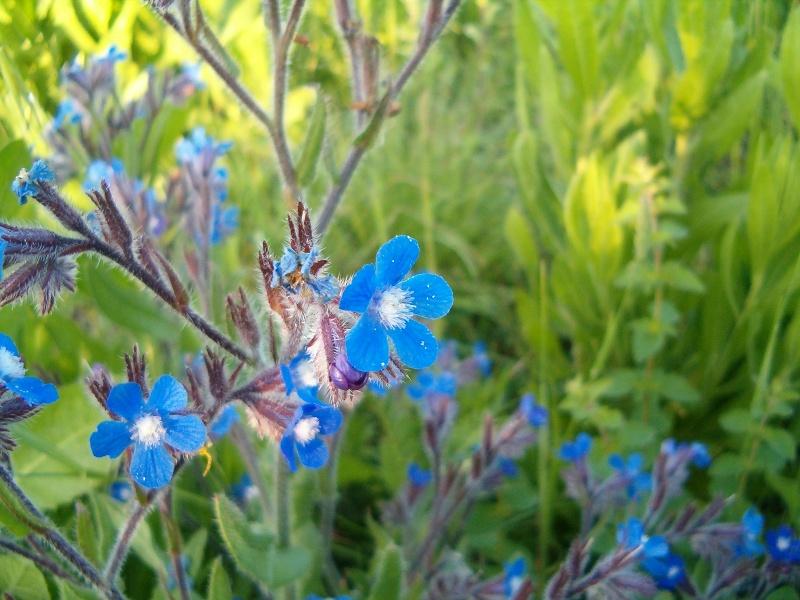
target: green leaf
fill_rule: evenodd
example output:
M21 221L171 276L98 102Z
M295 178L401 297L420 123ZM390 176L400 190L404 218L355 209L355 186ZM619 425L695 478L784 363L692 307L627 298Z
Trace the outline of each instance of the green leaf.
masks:
M653 383L655 388L661 396L678 403L683 404L691 404L699 401L700 395L685 377L674 373L665 373L656 369L653 374Z
M742 409L734 409L725 413L720 419L720 425L727 431L734 434L740 434L745 433L751 430L754 424L754 420L749 410Z
M796 451L796 442L794 437L790 432L783 429L769 427L764 430L763 438L766 444L784 461L790 461L794 459Z
M97 526L89 509L82 502L75 502L76 535L79 547L83 553L89 560L95 564L99 564L100 558L100 549L102 542L101 536L102 532Z
M31 562L15 555L5 554L0 561L0 590L16 600L47 600L50 596L45 579L41 572Z
M265 571L268 553L273 544L273 538L267 534L257 534L251 528L242 512L227 496L219 494L214 497L214 512L219 532L227 550L237 567L239 571L256 581L261 581Z
M316 168L322 149L325 138L326 122L326 104L322 92L318 90L316 103L314 107L300 156L297 163L297 177L300 185L306 186L313 182L316 172Z
M705 287L701 280L698 278L696 274L686 267L674 261L669 261L662 264L660 276L663 283L677 289L689 292L700 293L704 291Z
M652 319L636 319L631 325L633 336L633 353L635 361L641 364L654 355L662 348L666 339L664 329L659 321Z
M505 217L505 231L506 237L519 264L528 273L529 279L533 284L537 281L539 268L539 255L534 235L521 211L515 207L510 207Z
M369 593L368 600L399 600L402 598L404 569L403 560L400 550L394 545L386 547L381 554L376 564L376 573L374 581Z
M800 9L795 6L791 13L784 30L781 45L779 61L779 70L784 98L796 127L800 128Z
M216 557L213 562L210 571L207 593L208 600L231 600L233 596L232 593L230 580L224 568L221 557Z

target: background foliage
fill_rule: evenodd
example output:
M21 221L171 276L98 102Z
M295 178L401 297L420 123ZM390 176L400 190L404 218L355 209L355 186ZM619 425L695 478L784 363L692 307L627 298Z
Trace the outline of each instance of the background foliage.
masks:
M572 0L474 0L465 4L355 179L326 241L326 252L344 273L368 261L381 241L403 231L423 242L425 267L445 274L456 292L456 307L440 331L464 343L485 339L495 362L495 376L461 393L456 454L475 443L484 413L509 411L522 391L533 390L554 415L548 433L522 463L522 475L476 509L462 543L465 554L492 570L516 551L536 558L536 576L548 576L575 530L573 509L561 502L553 448L582 428L599 433L602 452L639 450L652 458L662 437L705 440L716 457L709 477L691 481L695 495L734 494L733 513L755 502L772 521L800 522L797 474L800 251L800 11L787 0L621 0L615 3ZM43 319L27 306L0 310L0 329L14 337L41 373L60 383L62 400L16 433L22 443L13 460L21 484L40 505L74 528L87 554L109 546L123 514L105 492L109 465L91 458L86 440L100 417L80 382L95 361L120 366L119 356L137 341L160 370L177 372L202 343L122 275L89 260L81 265L78 291ZM195 59L187 48L138 2L117 0L4 1L0 9L0 181L10 181L31 156L49 153L42 134L60 99L58 70L76 55L100 52L113 42L131 54L118 70L127 97L141 92L147 65L170 66ZM194 125L204 125L215 138L235 141L229 160L232 202L241 207L241 231L217 249L214 298L217 321L224 321L223 294L240 284L255 290L255 250L262 239L281 240L286 206L268 145L252 119L204 68L208 88L169 116L148 172L158 189L176 140ZM349 424L338 477L341 494L334 553L354 589L368 589L370 561L382 539L375 531L379 503L401 487L409 458L422 458L415 410L400 397L361 403ZM309 44L294 47L288 104L289 136L300 144L319 89L327 105L329 139L308 194L313 211L345 149L337 145L350 100L342 45L328 18L329 3L313 3L300 27ZM190 466L175 494L197 591L218 584L233 558L247 572L247 558L220 554L227 536L237 534L236 512L205 500L237 480L244 469L227 441L219 444L210 476L201 478L201 465ZM269 60L257 3L210 0L203 3L249 87L265 95ZM379 38L387 65L397 65L412 45L420 8L413 0L360 0L362 15ZM147 598L163 574L164 537L154 521L137 535L134 558L124 571L130 594ZM295 486L296 545L309 548L317 538L314 493L325 481L305 471ZM15 572L28 586L14 597L37 599L46 582L19 559L1 556L0 581ZM18 207L8 187L0 186L3 216L29 222L43 218L34 204ZM64 189L71 199L88 207L77 180ZM120 159L137 161L136 152L121 146ZM233 586L245 595L246 581Z

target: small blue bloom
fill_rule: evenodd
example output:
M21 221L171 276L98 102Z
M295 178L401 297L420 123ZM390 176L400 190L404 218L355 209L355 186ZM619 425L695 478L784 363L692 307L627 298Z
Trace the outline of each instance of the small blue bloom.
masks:
M38 190L38 185L42 182L52 182L55 178L54 174L43 160L36 160L33 164L30 170L22 169L12 183L12 190L17 196L20 204L25 204L30 196L34 196Z
M383 370L389 363L389 346L387 336L392 340L399 359L409 367L419 369L428 367L435 362L438 351L438 343L428 328L411 317L415 316L430 319L440 318L448 313L453 303L452 289L441 276L428 273L417 274L403 281L406 274L411 270L419 255L419 245L412 237L398 235L381 246L377 253L375 264L367 264L359 270L342 294L339 304L341 309L362 314L355 326L346 335L346 346L348 357L355 368L364 372Z
M210 241L212 245L217 245L236 231L239 226L239 207L231 206L224 208L218 205L212 206L212 218L210 236Z
M740 556L751 557L756 557L764 554L764 546L760 540L764 524L764 518L758 510L751 506L744 514L741 521L742 527L742 537L735 547L736 554Z
M492 362L488 355L485 342L476 342L473 346L473 359L477 364L480 371L483 376L487 376L491 374Z
M536 403L535 398L532 394L525 394L520 401L519 410L525 417L533 428L538 428L546 424L548 420L548 412L546 408Z
M628 497L632 499L638 498L642 494L651 491L652 487L652 476L647 472L642 471L644 461L642 456L637 453L633 453L628 457L627 461L618 454L612 454L609 458L609 465L617 472L620 477L629 480L627 491Z
M509 478L514 478L519 474L519 469L515 461L507 457L503 456L498 456L498 465L501 473L505 476Z
M628 549L633 549L641 545L643 546L643 558L656 558L665 556L669 553L669 549L666 539L662 536L654 536L650 537L645 535L643 522L636 518L630 518L625 523L620 523L617 527L616 539L619 544Z
M313 246L309 252L297 251L289 247L285 247L282 257L275 265L271 286L276 287L280 286L288 291L296 294L302 291L302 284L307 285L317 297L327 303L338 295L340 287L335 277L326 273L323 267L327 263L320 258L320 252L318 246Z
M65 123L76 124L80 122L82 118L81 114L76 108L74 101L68 98L59 103L56 113L52 123L52 128L55 130L59 130Z
M189 135L180 139L176 146L176 156L179 161L184 164L189 163L205 154L210 159L221 156L228 152L232 146L232 142L218 142L208 135L203 127L196 127L191 131Z
M686 580L686 573L684 563L680 556L670 552L666 556L649 558L645 559L642 564L644 568L653 578L657 586L662 589L669 590L675 590L682 583Z
M291 396L292 393L296 393L299 398L307 403L320 404L318 397L318 381L309 355L307 351L303 350L287 364L281 364L280 369L284 384L287 396Z
M209 427L210 436L214 439L219 439L228 434L233 425L239 421L239 414L236 409L232 404L225 407L218 415Z
M432 481L432 474L430 470L424 469L416 463L413 463L408 466L407 473L408 479L413 486L420 487L425 487Z
M109 495L115 500L121 503L124 503L131 499L133 495L133 490L131 485L128 481L118 480L110 484L108 490Z
M592 443L592 437L583 432L579 434L574 442L567 442L563 443L559 451L559 457L563 460L571 462L576 462L586 457L591 449Z
M711 463L711 458L707 448L704 444L697 442L691 444L692 454L692 461L695 466L699 468L707 468Z
M769 530L766 534L766 547L770 557L776 562L797 564L800 563L800 539L797 538L793 529L788 525L784 524L775 529Z
M200 78L201 63L184 63L181 68L181 73L196 90L201 90L205 88L205 82Z
M111 45L108 49L105 54L100 55L96 56L94 60L99 63L104 63L113 64L117 62L125 60L127 58L127 54L119 49L116 45Z
M7 335L0 333L0 386L23 399L29 406L37 406L54 402L58 399L58 391L53 384L45 383L38 378L30 376L25 376L25 367L13 340Z
M258 494L258 491L248 473L244 473L239 481L230 486L230 494L235 500L241 504L245 504L252 498Z
M335 408L316 403L305 403L298 407L285 429L280 444L280 448L292 473L297 470L295 457L299 457L300 463L309 468L320 468L326 463L328 456L328 448L321 436L333 434L340 428L343 418L341 412Z
M406 391L410 398L416 401L421 400L430 394L444 395L450 397L454 397L456 392L457 386L456 378L453 374L448 372L436 373L426 370L419 372L416 378L406 387Z
M87 169L86 176L82 186L84 191L90 191L100 189L103 180L110 184L118 176L124 174L124 167L122 163L119 159L113 158L109 163L103 160L96 160L92 161Z
M171 480L175 461L169 449L184 453L191 453L200 450L206 440L206 427L197 415L187 413L188 395L182 384L170 375L163 375L155 383L148 399L144 401L141 387L135 383L122 383L113 387L108 397L107 406L109 411L124 420L110 420L100 423L90 438L90 445L94 456L115 458L133 444L133 454L130 466L130 474L134 481L144 488L151 489L163 487Z
M512 598L522 585L524 581L527 571L525 559L521 557L513 561L506 563L504 567L503 588L505 598L509 599Z

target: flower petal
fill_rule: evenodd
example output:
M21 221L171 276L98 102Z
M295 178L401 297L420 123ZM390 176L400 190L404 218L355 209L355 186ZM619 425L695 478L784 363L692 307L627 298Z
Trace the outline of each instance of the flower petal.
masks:
M149 447L140 444L135 444L130 467L130 474L134 481L144 488L149 489L155 489L167 485L171 480L174 468L173 460L166 448L161 444Z
M338 409L327 406L320 406L312 414L319 420L319 435L328 435L336 432L341 426L343 418L342 414Z
M388 330L389 335L394 343L396 351L401 361L410 368L420 369L429 367L434 363L438 354L438 345L436 339L426 326L414 320L409 320L404 327Z
M163 375L155 382L146 405L149 409L160 410L171 412L185 408L188 402L188 396L184 387L177 379L170 375Z
M297 468L295 458L295 440L292 434L283 436L280 442L280 449L286 460L288 467L291 472L295 472Z
M343 310L358 312L365 312L376 289L375 268L373 264L366 264L355 275L351 281L344 290L339 301L339 307Z
M108 409L113 413L123 418L128 421L134 420L139 414L143 406L143 400L141 387L137 383L131 382L118 384L113 387L110 392L107 401Z
M376 278L379 286L383 287L395 285L411 270L419 255L419 245L416 240L406 235L401 235L393 238L382 245L376 256Z
M99 424L95 432L92 433L89 440L92 453L96 457L108 456L112 458L118 457L131 443L130 432L126 423L115 421L104 421Z
M420 273L399 284L400 288L411 292L412 296L411 301L413 314L423 318L436 319L445 316L450 310L453 304L453 293L448 283L439 275L428 273Z
M196 452L202 447L206 439L206 429L202 420L196 415L171 415L164 417L163 422L166 433L166 443L177 450L183 452Z
M22 377L18 378L9 378L3 381L6 388L13 393L23 398L29 405L36 406L55 402L58 398L58 392L56 387L52 384L46 383L35 377Z
M357 370L366 372L382 370L388 365L389 357L388 341L386 335L386 331L383 326L368 314L364 314L346 336L346 352L351 365Z
M15 356L19 356L18 350L12 339L8 335L0 333L0 349L5 349L13 355Z
M326 444L321 438L317 437L304 444L296 444L297 453L302 464L306 467L315 469L324 466L328 458L328 449Z

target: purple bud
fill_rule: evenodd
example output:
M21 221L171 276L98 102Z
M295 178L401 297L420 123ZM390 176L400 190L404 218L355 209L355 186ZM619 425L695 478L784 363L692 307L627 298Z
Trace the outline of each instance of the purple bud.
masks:
M368 373L357 370L350 364L344 352L337 353L334 363L329 365L329 377L334 386L343 390L358 390L364 387L368 380Z

